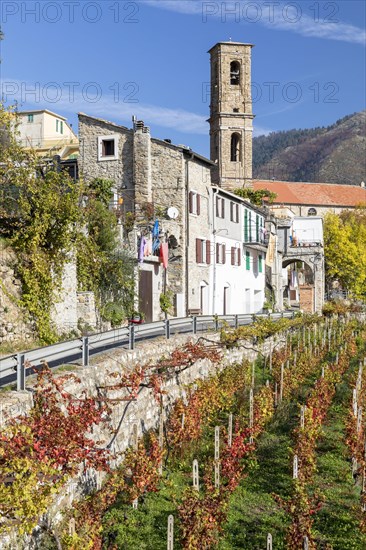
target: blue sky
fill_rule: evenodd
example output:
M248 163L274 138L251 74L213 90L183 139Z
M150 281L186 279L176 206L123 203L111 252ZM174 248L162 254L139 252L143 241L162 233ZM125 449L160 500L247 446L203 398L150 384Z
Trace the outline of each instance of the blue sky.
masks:
M209 115L209 103L206 92L209 79L209 56L207 52L216 42L229 40L254 43L252 63L254 126L256 135L272 131L327 125L346 115L365 108L365 3L359 0L333 1L236 1L232 2L192 0L110 0L96 1L80 0L28 1L0 0L1 27L6 37L1 43L1 75L2 93L10 104L18 100L19 110L48 108L67 117L77 127L77 112L81 111L131 127L131 118L133 114L150 126L153 137L170 138L176 144L184 143L203 155L209 155L209 130L206 120Z

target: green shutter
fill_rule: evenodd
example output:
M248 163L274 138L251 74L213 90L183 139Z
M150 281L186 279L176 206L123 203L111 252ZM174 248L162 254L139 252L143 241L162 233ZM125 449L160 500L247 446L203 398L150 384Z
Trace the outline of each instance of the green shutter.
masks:
M60 133L63 134L63 121L60 121Z
M249 210L245 209L244 224L244 241L247 242L248 242L248 211Z
M252 213L253 212L249 211L249 242L252 242Z
M250 270L250 254L247 250L246 255L246 270Z
M249 236L248 229L248 211L249 210L245 209L245 217L244 221L245 223L244 228L244 232L245 242L248 242L248 234Z
M262 273L263 272L262 255L259 255L258 259L259 265L259 273Z

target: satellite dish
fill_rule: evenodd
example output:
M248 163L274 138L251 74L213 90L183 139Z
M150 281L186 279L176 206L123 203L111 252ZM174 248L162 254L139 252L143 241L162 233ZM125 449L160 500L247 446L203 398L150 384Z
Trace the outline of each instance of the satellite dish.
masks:
M178 217L179 213L178 209L174 207L169 207L167 211L167 216L171 219L176 219Z

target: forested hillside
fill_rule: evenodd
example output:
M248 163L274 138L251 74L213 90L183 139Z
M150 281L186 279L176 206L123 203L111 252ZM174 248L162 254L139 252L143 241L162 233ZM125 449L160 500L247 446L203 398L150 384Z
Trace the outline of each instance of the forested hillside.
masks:
M286 131L274 132L266 136L260 136L253 139L253 176L257 179L273 179L287 181L327 182L358 185L366 179L366 110L344 117L329 127L319 127L311 129L294 129Z

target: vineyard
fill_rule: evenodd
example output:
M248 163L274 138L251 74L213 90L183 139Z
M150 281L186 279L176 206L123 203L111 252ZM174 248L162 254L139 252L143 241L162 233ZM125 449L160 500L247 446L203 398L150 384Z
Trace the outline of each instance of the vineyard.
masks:
M135 437L121 464L115 467L116 457L109 448L102 448L91 436L96 425L108 422L113 403L86 396L76 401L64 388L64 381L73 374L56 377L46 368L39 374L31 414L9 422L0 434L0 509L2 513L0 532L6 533L15 528L21 533L28 533L38 524L43 525L42 543L36 548L77 550L162 549L323 549L354 550L366 548L366 457L364 412L366 404L366 324L346 316L323 318L310 316L276 321L264 320L233 330L222 328L219 342L201 340L179 348L155 364L139 366L116 379L113 389L125 388L129 400L138 400L142 387L151 391L160 408L156 431L146 432L141 440ZM97 487L89 495L74 502L56 526L39 521L67 480L79 474L81 462L85 471L91 468L103 474ZM215 373L185 387L181 398L169 404L166 398L166 381L203 358L217 365ZM256 361L225 362L225 350L247 348L257 351Z

